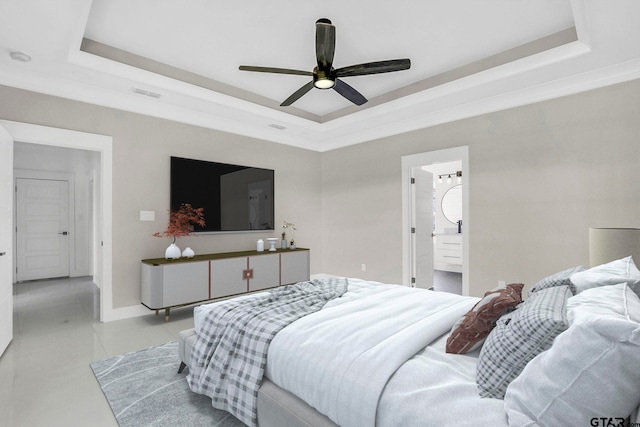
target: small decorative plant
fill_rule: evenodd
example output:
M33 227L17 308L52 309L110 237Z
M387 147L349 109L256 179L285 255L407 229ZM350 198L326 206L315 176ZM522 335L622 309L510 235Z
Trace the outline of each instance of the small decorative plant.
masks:
M186 236L190 235L196 225L201 227L205 225L204 214L204 208L193 208L191 204L181 204L177 210L169 210L169 223L165 231L154 233L153 236L158 237L173 237L173 243L175 243L177 237Z

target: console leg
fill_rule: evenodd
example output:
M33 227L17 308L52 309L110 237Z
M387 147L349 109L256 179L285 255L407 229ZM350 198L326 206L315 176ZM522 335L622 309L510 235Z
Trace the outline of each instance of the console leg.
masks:
M183 362L182 361L178 370L178 373L182 373L184 369L187 365Z
M168 322L170 317L170 308L166 308L165 311L165 321Z

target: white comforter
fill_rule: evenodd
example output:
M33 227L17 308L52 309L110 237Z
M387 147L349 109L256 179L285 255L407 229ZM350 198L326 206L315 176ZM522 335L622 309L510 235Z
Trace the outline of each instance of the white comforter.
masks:
M477 361L480 349L465 355L455 355L444 353L448 332L400 367L390 379L381 397L378 407L376 426L381 427L479 426L506 427L508 423L503 401L498 399L479 397L475 377Z
M415 401L415 387L408 392L396 387L401 382L414 382L417 377L428 386L430 379L425 377L420 363L404 364L425 347L449 331L456 320L472 307L479 299L398 286L367 282L350 279L350 290L344 297L331 302L322 310L298 320L281 331L272 341L269 351L266 374L275 384L293 393L343 427L404 426L416 416L415 425L437 425L428 413L446 409L437 407L437 401ZM479 408L491 407L489 420L495 421L492 425L507 425L502 402L478 398L474 382L465 380L468 384L466 392ZM392 376L402 380L389 384L390 394L381 399L384 389ZM453 415L457 423L478 421ZM436 384L442 386L442 378L431 378ZM422 405L427 408L416 413L415 405ZM442 354L445 358L466 357ZM439 376L438 371L431 370L433 376ZM377 415L379 403L382 407ZM458 401L455 405L466 404Z
M456 296L349 278L349 291L340 298L330 301L321 311L294 322L276 335L269 350L265 376L282 388L292 392L342 426L413 427L468 425L506 427L507 419L502 400L479 397L474 379L479 350L465 355L445 354L446 338L453 323L477 302L480 298ZM201 329L203 308L193 311L196 330ZM389 324L400 319L400 325L393 326L400 334L398 338L389 337ZM405 311L409 305L419 310L414 321ZM401 296L406 291L404 302L390 302L392 294ZM439 302L450 306L446 313L440 313ZM237 298L254 298L260 293ZM403 337L407 337L411 344L402 343ZM420 302L425 298L436 298L429 302ZM376 337L382 338L381 343L375 344ZM374 357L372 364L367 361L370 355ZM365 320L358 319L361 310ZM345 418L338 421L337 414ZM354 350L354 343L361 350ZM339 314L347 315L340 320Z

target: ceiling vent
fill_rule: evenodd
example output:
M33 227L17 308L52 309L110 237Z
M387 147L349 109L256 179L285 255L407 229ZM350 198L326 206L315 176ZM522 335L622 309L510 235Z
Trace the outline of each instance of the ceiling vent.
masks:
M11 59L16 61L23 62L30 62L32 58L29 54L19 51L11 51L9 54Z
M135 87L130 88L134 93L143 95L154 98L160 98L162 95L159 93Z

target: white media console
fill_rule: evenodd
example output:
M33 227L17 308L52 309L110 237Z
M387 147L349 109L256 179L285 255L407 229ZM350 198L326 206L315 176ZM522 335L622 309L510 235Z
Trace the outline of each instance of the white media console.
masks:
M215 299L248 293L288 284L309 280L310 276L310 249L298 248L263 252L251 251L233 252L199 255L192 258L183 258L175 260L168 260L163 258L142 260L141 281L141 303L158 314L159 310L165 309L165 320L169 321L170 309Z

